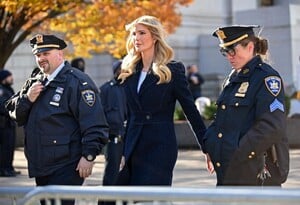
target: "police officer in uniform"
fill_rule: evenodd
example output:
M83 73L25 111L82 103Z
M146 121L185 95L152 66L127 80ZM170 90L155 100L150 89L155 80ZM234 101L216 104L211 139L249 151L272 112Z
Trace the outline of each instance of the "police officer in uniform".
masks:
M114 62L113 66L114 78L111 80L103 84L100 88L100 94L101 100L109 127L109 141L106 148L105 159L106 157L106 163L103 180L103 185L115 185L118 175L122 156L123 150L123 146L122 139L125 133L125 123L127 111L126 98L123 88L120 84L120 81L117 79L120 73L122 61L118 60L119 61Z
M15 122L9 118L8 112L5 108L5 103L13 94L14 96L14 91L12 87L13 81L13 77L11 72L7 70L2 70L0 73L0 176L7 177L13 177L21 173L14 170L13 163L14 153L16 136L15 129Z
M257 26L230 26L219 28L212 34L220 40L220 51L226 58L232 67L232 72L225 82L224 88L217 101L217 111L215 120L208 129L204 139L205 148L209 155L208 159L209 169L212 173L215 169L217 176L217 185L265 185L280 186L287 178L289 158L286 131L286 120L283 83L279 73L262 60L268 49L267 40L259 37L255 35L254 30Z
M63 40L53 35L44 35L38 34L29 41L37 64L40 70L35 69L31 76L26 82L21 91L12 97L7 104L7 108L10 112L11 117L15 119L19 126L24 126L25 130L25 154L28 161L29 177L35 177L37 186L52 185L82 185L85 178L91 175L94 161L107 141L108 135L108 127L101 104L97 88L91 79L84 73L72 67L64 59L63 50L67 45ZM64 201L64 204L73 204L75 201Z

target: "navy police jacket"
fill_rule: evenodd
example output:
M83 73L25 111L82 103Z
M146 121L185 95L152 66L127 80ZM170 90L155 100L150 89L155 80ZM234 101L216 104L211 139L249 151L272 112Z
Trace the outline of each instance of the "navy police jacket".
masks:
M14 91L12 87L10 85L6 85L0 84L0 128L11 128L15 127L15 123L14 121L10 119L9 114L5 107L5 104L8 99L12 96L14 95Z
M110 135L119 136L119 135L123 137L125 132L125 125L124 125L126 120L127 110L126 97L123 88L124 87L119 84L119 82L114 79L111 80L103 84L100 88L100 94L101 100L106 118L109 125L109 133Z
M95 156L100 153L101 149L107 141L108 128L100 100L98 90L90 78L85 73L73 68L66 62L64 67L58 74L53 81L49 82L36 101L32 104L28 99L26 93L33 83L43 78L43 73L37 69L26 82L21 91L12 97L7 104L7 109L10 110L11 117L15 119L19 126L24 126L25 134L25 154L28 161L29 177L37 177L49 175L56 170L71 163L78 163L81 157L90 154Z
M211 158L217 174L218 185L256 185L258 173L263 169L264 165L263 156L272 145L286 140L286 122L283 85L282 80L277 71L262 61L260 57L256 56L242 68L240 72L234 77L230 81L224 88L217 101L217 111L215 120L209 127L205 137L205 147Z

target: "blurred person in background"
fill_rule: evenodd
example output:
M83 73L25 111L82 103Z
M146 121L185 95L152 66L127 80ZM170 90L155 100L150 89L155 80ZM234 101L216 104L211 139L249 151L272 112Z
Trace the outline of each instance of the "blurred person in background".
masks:
M75 58L71 60L71 66L78 69L83 72L85 72L85 62L83 58L79 57L80 58Z
M194 100L195 100L200 97L202 97L201 88L202 84L204 83L204 79L200 73L199 72L197 65L193 64L187 67L187 77L189 85L189 88L193 96Z
M100 88L100 92L101 102L103 106L104 111L109 127L109 141L106 147L105 154L106 164L103 179L103 186L111 185L115 185L119 171L123 150L123 139L125 132L125 127L127 111L126 98L123 88L118 79L119 73L120 75L122 61L119 60L113 63L113 69L114 77L109 81L103 84Z
M14 91L12 87L14 81L13 76L11 72L7 70L1 70L0 73L0 176L7 177L13 177L21 173L15 170L13 166L13 162L15 146L16 138L16 126L14 120L10 119L9 114L5 107L5 103L10 97L14 95Z

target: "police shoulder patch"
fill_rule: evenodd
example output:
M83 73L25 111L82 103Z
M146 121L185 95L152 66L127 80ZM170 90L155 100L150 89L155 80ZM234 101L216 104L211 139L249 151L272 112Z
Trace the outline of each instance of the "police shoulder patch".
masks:
M282 87L281 78L277 76L270 76L265 78L265 84L267 88L272 95L276 97L280 92Z
M96 99L95 98L95 92L92 90L84 90L81 92L82 96L82 97L84 101L87 105L92 106L94 105Z

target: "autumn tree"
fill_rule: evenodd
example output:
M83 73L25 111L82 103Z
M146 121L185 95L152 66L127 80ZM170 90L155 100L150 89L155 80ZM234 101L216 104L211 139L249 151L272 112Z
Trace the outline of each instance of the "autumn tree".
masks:
M0 69L4 68L6 62L18 45L22 42L29 36L37 32L50 33L58 33L65 38L69 45L69 55L88 57L95 53L108 52L117 57L125 55L125 45L127 33L125 30L125 25L141 15L152 15L158 17L164 25L167 31L170 33L174 32L176 28L181 23L181 16L178 10L178 6L186 6L194 0L96 0L17 0L1 0L0 5Z

